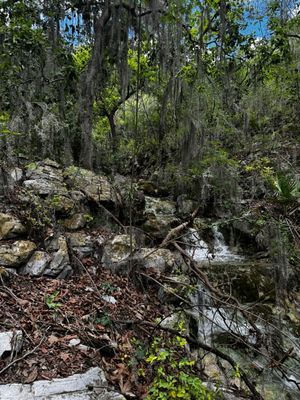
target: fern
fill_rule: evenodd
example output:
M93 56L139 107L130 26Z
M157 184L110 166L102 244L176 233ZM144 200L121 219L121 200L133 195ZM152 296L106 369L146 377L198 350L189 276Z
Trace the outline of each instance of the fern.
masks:
M272 181L272 185L275 192L276 197L280 202L285 203L292 203L296 201L300 196L300 183L295 177L281 173L280 172Z

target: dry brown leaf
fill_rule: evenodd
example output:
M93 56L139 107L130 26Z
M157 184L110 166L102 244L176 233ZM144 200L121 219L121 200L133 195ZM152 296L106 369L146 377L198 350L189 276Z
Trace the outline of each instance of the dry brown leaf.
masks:
M121 377L119 384L120 389L122 394L126 394L130 392L132 387L131 388L131 383L127 380L124 384L123 381L123 377Z
M59 342L60 339L54 335L50 335L52 336L49 336L48 341L51 345L52 344Z
M65 362L68 360L70 356L69 355L69 354L63 352L62 351L59 355L60 358Z
M27 378L24 381L24 383L31 383L36 380L38 376L38 371L36 367L33 371L31 371Z

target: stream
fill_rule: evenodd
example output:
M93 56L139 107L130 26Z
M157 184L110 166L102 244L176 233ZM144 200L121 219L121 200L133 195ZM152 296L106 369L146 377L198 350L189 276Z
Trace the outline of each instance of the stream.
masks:
M238 254L226 244L224 237L216 225L212 225L212 239L209 243L204 240L195 229L190 229L187 236L188 252L199 265L206 270L208 276L214 276L220 285L230 282L229 297L233 294L255 322L255 325L262 335L262 342L250 323L238 309L226 302L216 308L213 294L206 288L202 282L198 283L196 289L190 296L190 300L194 307L188 312L196 322L198 339L212 346L214 345L227 354L248 373L252 380L257 383L257 388L266 400L300 399L300 339L294 335L288 320L276 306L275 299L271 296L261 296L262 287L269 275L264 272L272 269L270 264L259 265L259 261L255 262L251 261L245 256ZM223 364L222 369L215 367L220 373L220 381L222 381L221 375L225 373L227 381L229 372ZM288 352L292 353L277 369L273 366L283 359ZM239 284L239 292L235 289ZM243 289L243 280L246 285ZM271 274L268 279L272 280Z

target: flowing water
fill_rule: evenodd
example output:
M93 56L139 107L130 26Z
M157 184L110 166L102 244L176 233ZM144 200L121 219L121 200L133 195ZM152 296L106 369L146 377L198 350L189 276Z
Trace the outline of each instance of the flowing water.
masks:
M220 307L215 307L214 296L200 281L194 292L190 296L190 300L194 307L189 312L197 323L198 338L210 345L216 345L229 355L245 369L250 371L249 373L257 383L258 387L266 400L277 400L300 399L300 366L299 361L289 357L282 367L282 372L275 369L270 368L269 348L260 348L259 352L255 351L258 339L252 326L242 314L232 306L225 304ZM188 252L199 265L208 268L217 269L221 266L231 265L247 265L247 259L231 250L226 243L216 224L212 227L213 239L211 243L204 241L195 229L189 229L187 244ZM256 326L265 337L271 342L276 342L279 337L281 341L281 350L271 343L270 348L274 347L278 351L288 351L291 347L296 358L300 359L300 340L292 335L291 331L287 325L282 326L278 329L278 321L276 316L269 315L269 321L258 316ZM276 354L271 356L276 358ZM247 307L246 303L243 307Z
M210 244L201 239L200 235L196 229L190 229L188 235L189 253L195 261L202 262L224 262L241 261L243 257L233 252L226 243L223 235L218 229L217 225L213 225L212 228L213 238L213 242Z

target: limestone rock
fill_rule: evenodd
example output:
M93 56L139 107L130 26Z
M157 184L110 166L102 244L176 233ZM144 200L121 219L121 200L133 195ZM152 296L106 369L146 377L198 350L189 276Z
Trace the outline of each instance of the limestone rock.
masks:
M193 213L192 212L196 209L197 205L195 201L188 199L186 195L179 195L177 199L177 205L176 203L177 209L177 213L180 217L185 218L186 218Z
M131 250L130 245L130 235L122 234L124 235L116 235L112 240L108 241L104 248L102 259L102 263L107 267L112 267L119 263L126 261L130 255ZM135 239L133 239L132 247L132 251L134 251L136 247Z
M69 243L72 249L80 256L85 256L90 255L93 253L94 245L93 247L92 237L88 234L82 231L78 231L80 232L71 232L66 234L67 237L69 241Z
M177 226L175 225L178 224L178 220L175 216L176 206L174 202L168 200L164 200L147 196L145 198L146 202L145 211L146 221L143 226L146 231L152 235L159 238L164 238L173 226Z
M75 200L70 197L66 195L54 195L48 198L48 200L49 206L57 212L68 215L69 214L73 211L76 205L76 204Z
M25 263L31 254L36 248L36 244L30 241L23 240L21 241L17 241L11 244L6 244L0 245L0 265L8 267L17 267L23 263Z
M18 167L13 167L15 168L12 168L8 171L9 175L9 179L12 184L19 182L22 178L23 177L23 173L22 169Z
M84 227L85 226L87 221L86 220L85 215L82 213L76 213L76 214L65 220L64 219L63 225L69 230L77 230Z
M29 164L27 167L26 175L26 179L23 184L26 188L32 190L36 193L40 195L59 194L63 194L67 192L66 186L63 181L63 177L62 170L58 168L58 164L50 160L45 160L40 162Z
M116 204L117 202L117 197L114 189L105 176L101 175L97 175L91 171L82 168L71 166L66 169L64 173L68 180L70 187L83 192L89 200L97 202L111 203Z
M10 214L0 213L0 240L5 239L9 239L17 237L22 234L25 233L25 228L19 220Z
M68 247L67 242L65 237L61 236L54 239L48 244L47 249L48 251L55 250L51 256L51 260L44 272L44 275L53 276L55 277L62 273L63 269L64 270L70 271L70 261L68 251Z
M97 367L91 369L84 373L75 375L65 378L54 379L49 381L37 381L32 384L14 384L0 385L0 399L11 400L87 400L125 400L124 396L118 393L109 390L107 382L103 371Z
M35 251L27 263L25 267L21 268L20 273L20 274L24 275L39 276L43 275L44 272L49 263L51 258L50 257L46 252L42 251Z
M134 254L134 259L138 262L140 266L147 269L149 268L157 270L160 272L165 272L166 270L170 271L177 266L181 266L183 262L182 258L174 253L167 249L151 248L142 248Z
M18 330L17 331L1 332L0 335L0 358L4 355L13 351L17 354L21 349L23 342L23 335L22 331ZM1 395L0 398L2 399Z
M71 195L72 200L73 200L77 203L83 202L86 198L84 194L84 193L80 192L82 191L76 190L73 190L69 191L69 193L70 197Z

